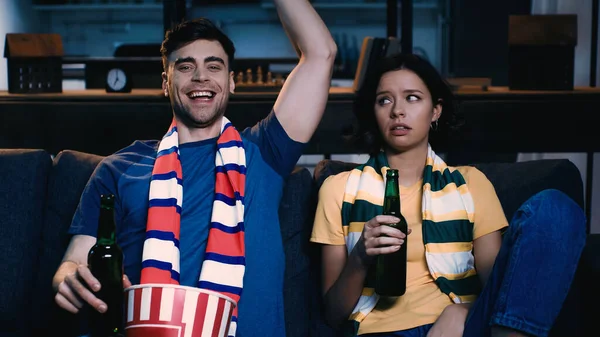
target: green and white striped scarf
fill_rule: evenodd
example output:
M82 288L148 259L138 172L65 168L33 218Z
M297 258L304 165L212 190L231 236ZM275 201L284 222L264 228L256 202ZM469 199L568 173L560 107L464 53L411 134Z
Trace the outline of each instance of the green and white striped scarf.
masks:
M443 160L435 154L428 144L428 153L423 176L422 221L423 242L425 246L425 256L430 273L441 290L445 293L456 303L465 303L474 301L481 288L474 266L473 245L473 227L474 205L465 180L458 170L451 171ZM365 222L382 213L386 173L389 168L385 152L380 153L352 170L346 184L342 208L342 221L348 254L352 250L361 235ZM375 268L370 268L362 294L349 319L355 322L352 335L356 335L358 324L371 312L380 297L374 292Z

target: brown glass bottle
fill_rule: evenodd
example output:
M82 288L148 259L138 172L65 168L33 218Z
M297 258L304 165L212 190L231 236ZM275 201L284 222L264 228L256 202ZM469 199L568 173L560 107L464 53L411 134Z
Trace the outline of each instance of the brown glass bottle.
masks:
M114 220L114 195L102 195L97 235L97 242L90 250L88 254L88 265L92 273L100 282L101 288L95 295L107 304L107 309L105 313L100 313L93 309L90 310L91 314L90 321L90 336L95 337L124 336L124 311L123 266L123 254L121 249L116 242L116 228Z
M407 250L407 238L398 251L388 254L382 254L377 257L376 268L376 279L375 292L382 296L400 296L404 294L406 290ZM393 169L387 169L383 211L383 215L392 215L400 219L400 222L388 225L398 229L406 235L408 228L407 222L401 212L401 208L398 177L398 171Z

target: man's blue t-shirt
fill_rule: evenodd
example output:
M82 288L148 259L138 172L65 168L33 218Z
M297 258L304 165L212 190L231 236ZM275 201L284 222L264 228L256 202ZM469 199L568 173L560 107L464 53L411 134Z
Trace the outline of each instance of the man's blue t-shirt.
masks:
M245 230L246 266L243 291L239 304L237 337L261 336L285 337L285 327L283 311L283 279L285 263L279 223L278 210L285 180L296 164L304 148L304 144L290 139L273 112L265 119L240 133L244 144L247 170L245 193ZM115 203L117 242L124 251L124 269L132 284L138 284L140 280L143 245L145 241L150 179L159 141L136 141L131 145L107 157L99 164L84 190L68 233L96 236L100 198L101 194L113 193L117 199ZM179 145L183 179L183 197L180 234L180 284L196 287L206 247L215 188L216 138L206 140Z

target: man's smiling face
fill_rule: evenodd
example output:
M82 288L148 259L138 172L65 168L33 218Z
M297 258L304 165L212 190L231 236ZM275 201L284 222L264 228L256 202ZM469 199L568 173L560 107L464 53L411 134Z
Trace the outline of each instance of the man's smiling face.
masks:
M229 61L226 52L218 41L208 40L196 40L172 52L168 57L168 70L163 75L163 86L168 92L175 117L189 127L202 128L213 125L225 113L230 93L233 93L235 86L233 72L229 70Z

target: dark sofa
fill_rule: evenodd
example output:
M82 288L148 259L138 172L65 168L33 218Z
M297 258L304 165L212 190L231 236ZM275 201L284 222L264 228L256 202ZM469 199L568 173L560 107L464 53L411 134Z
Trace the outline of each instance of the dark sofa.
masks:
M61 151L54 159L45 150L25 149L0 149L0 253L4 258L0 271L0 336L40 336L58 332L63 336L74 336L82 331L73 323L75 317L61 310L54 304L51 279L60 262L69 239L66 232L84 186L96 166L103 157L69 150ZM318 187L327 176L351 168L352 164L326 160L318 165L313 175L305 168L297 167L288 180L280 207L281 232L286 254L286 267L284 293L287 335L291 337L318 336L334 336L333 332L322 322L319 284L320 276L318 247L309 243ZM494 184L507 216L511 217L521 203L534 193L546 188L556 188L571 196L578 204L583 205L583 185L577 168L568 160L546 160L511 164L476 164ZM583 336L585 329L591 327L598 311L595 307L599 299L594 287L600 273L600 239L590 235L573 286L553 332L553 336ZM565 329L565 324L575 322L575 329ZM590 304L595 306L584 310L584 306Z
M541 160L513 163L476 163L472 164L485 174L493 185L501 203L506 216L509 221L523 202L536 193L546 189L557 189L571 197L580 207L584 208L583 191L583 185L579 171L575 165L568 160L560 159L556 160ZM592 291L600 274L600 235L588 235L587 243L585 248L572 286L561 311L550 334L551 337L575 337L596 335L589 332L594 330L593 320L600 312L596 305L600 297L597 293ZM329 160L322 160L315 169L314 178L317 190L326 178L335 174L352 169L358 164ZM331 334L330 330L320 323L322 331Z
M68 150L61 151L53 159L47 151L36 149L0 149L0 252L6 261L1 265L0 290L0 336L47 336L59 331L61 336L76 336L83 332L77 324L76 317L60 309L54 302L51 280L61 260L70 238L66 233L84 187L96 166L104 158L97 155ZM308 244L308 237L314 211L314 195L312 176L306 168L297 167L290 176L280 206L282 238L285 248L287 268L285 274L286 283L284 291L286 319L287 336L309 336L311 327L308 323L314 310L308 310L317 303L312 300L315 286L311 281L311 262Z

